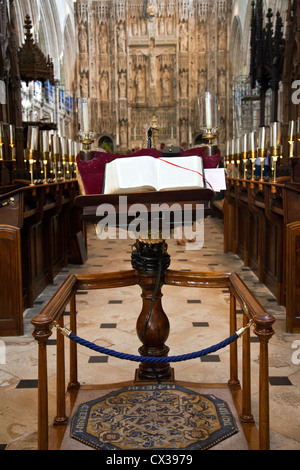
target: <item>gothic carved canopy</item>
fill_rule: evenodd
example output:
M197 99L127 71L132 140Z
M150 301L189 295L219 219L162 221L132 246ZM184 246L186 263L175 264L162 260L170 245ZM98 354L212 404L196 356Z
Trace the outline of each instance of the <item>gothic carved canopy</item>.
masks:
M31 81L39 81L44 83L48 80L52 83L54 83L54 70L53 63L49 56L46 59L46 57L34 41L31 31L32 27L32 23L29 15L26 15L24 29L25 27L25 42L19 50L18 55L20 74L21 79L27 83Z

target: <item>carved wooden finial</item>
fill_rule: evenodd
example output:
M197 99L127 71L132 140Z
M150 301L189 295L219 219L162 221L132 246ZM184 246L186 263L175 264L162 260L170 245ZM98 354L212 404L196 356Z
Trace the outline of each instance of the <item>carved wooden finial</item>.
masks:
M53 63L49 56L47 58L34 41L32 32L31 32L33 25L30 16L27 14L25 18L25 22L24 26L25 30L25 41L22 47L19 49L18 54L20 73L21 80L25 81L27 83L31 81L40 81L43 83L47 80L54 84L54 70Z

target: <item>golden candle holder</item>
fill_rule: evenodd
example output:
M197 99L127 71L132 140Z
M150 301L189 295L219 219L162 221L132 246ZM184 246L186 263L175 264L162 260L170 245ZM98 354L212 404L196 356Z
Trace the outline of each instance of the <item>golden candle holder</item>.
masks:
M256 154L255 150L251 150L249 153L249 158L252 164L252 175L251 179L253 180L255 179L254 175L255 171L255 166Z
M46 184L47 180L47 167L49 156L49 152L43 152L43 160L44 176L44 181Z
M62 161L63 173L62 171L63 175L63 178L66 179L66 170L67 158L67 154L63 154L65 155L62 155Z
M58 158L57 163L57 181L61 181L63 179L62 172L62 164L60 160Z
M1 137L0 140L0 161L3 161L4 160L3 155L3 147L4 143Z
M15 161L15 129L14 125L10 124L9 127L9 136L10 134L9 141L9 146L11 150L10 151L10 156L12 161Z
M243 165L244 178L246 181L247 177L247 160L248 162L247 156L247 152L244 152L242 153Z
M29 163L30 171L31 185L34 185L34 181L33 166L35 162L34 157L33 159L34 151L30 149L29 152Z
M241 162L240 158L240 154L236 154L236 158L237 170L237 178L240 178L240 166Z
M293 121L289 121L288 135L289 151L289 158L293 158L294 157L294 153L295 129L295 121L291 120Z
M67 162L65 164L65 178L66 180L70 180L70 164L71 163Z
M79 134L80 140L81 145L82 143L83 149L79 153L83 156L83 160L88 161L86 160L90 160L94 157L90 154L94 153L91 150L91 146L94 141L94 134L92 131L84 132L83 132Z
M229 177L228 171L230 163L229 156L228 154L226 157L226 162L227 176Z
M10 144L9 144L11 151L10 150L11 156L11 160L14 161L16 160L15 149L15 145L13 141L10 141Z
M280 156L280 147L272 147L270 148L271 152L272 164L271 168L273 177L273 182L276 183L277 177L277 163L278 159Z
M85 132L83 136L82 134L80 137L80 142L83 146L83 150L85 151L89 151L91 147L91 145L94 141L93 133L91 132Z
M289 140L289 158L293 158L294 156L294 142L293 140Z
M57 181L58 179L58 159L59 155L58 154L54 154L53 157L53 167L54 181Z
M203 129L203 138L207 140L208 140L208 146L212 146L212 143L215 138L216 138L217 134L218 133L214 132L214 129L205 128L207 129Z
M234 159L234 155L230 155L231 170L230 175L231 178L234 178L234 167L235 163Z
M260 180L263 181L264 166L266 150L264 149L259 149L259 157L261 164L261 175Z

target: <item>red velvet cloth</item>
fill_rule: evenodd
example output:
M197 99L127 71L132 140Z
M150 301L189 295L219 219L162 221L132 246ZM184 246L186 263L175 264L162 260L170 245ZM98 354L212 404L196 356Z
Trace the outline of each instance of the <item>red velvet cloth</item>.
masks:
M142 150L126 155L119 155L102 152L95 152L93 160L87 161L81 161L79 154L76 159L78 171L82 181L86 195L97 194L103 194L103 186L105 170L105 165L110 162L118 158L126 158L136 156L152 156L155 158L163 157L163 153L155 149L142 149ZM198 148L190 149L179 154L180 157L197 155L202 157L204 168L215 168L218 166L220 159L220 151L215 155L210 157L203 155L203 151L201 147Z

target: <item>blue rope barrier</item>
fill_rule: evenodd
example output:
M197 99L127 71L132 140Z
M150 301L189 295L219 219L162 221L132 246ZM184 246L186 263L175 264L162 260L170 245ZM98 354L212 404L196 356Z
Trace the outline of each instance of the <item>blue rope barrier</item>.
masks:
M72 333L66 335L73 341L96 352L118 358L123 360L127 360L135 362L160 363L182 362L188 360L199 358L220 350L226 347L236 341L240 337L236 332L231 336L225 340L215 345L198 352L176 356L164 357L140 356L122 353L102 347L78 337Z

